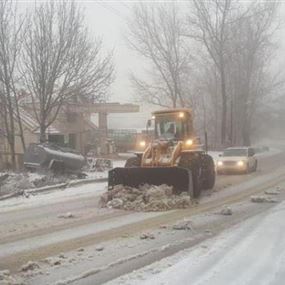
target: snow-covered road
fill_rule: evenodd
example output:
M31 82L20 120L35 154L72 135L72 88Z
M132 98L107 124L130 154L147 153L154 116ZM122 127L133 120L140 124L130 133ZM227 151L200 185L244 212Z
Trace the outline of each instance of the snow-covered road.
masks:
M66 253L76 251L81 247L95 247L103 241L110 242L106 247L110 248L108 256L107 250L93 260L86 252L86 259L89 260L88 266L81 259L77 262L84 264L72 267L66 265L63 269L57 268L59 277L65 271L65 277L76 271L78 275L81 269L92 268L95 263L101 266L124 258L144 252L151 246L158 246L162 247L166 244L179 240L187 239L187 232L178 233L170 231L164 237L159 233L160 238L153 241L144 242L143 247L137 247L137 237L143 231L155 228L159 228L160 224L183 218L187 214L182 211L177 211L157 214L153 213L141 214L109 209L99 209L98 204L100 195L105 191L106 183L96 183L83 185L49 193L45 193L27 198L23 197L15 198L0 202L0 270L8 268L16 272L22 264L30 260L38 260L51 256L55 256L62 252ZM198 213L200 208L206 208L215 201L221 201L215 207L222 205L223 201L228 202L228 198L240 193L246 194L253 190L261 190L269 183L273 183L284 176L285 172L284 164L285 152L260 157L260 167L258 172L247 175L218 176L216 187L213 192L205 192L200 200L200 207L193 209L193 213ZM127 242L126 250L122 249L118 252L112 253L112 239L123 238L125 243L136 235L134 244L130 248ZM46 278L30 279L29 284L53 284L48 282L38 283L38 280L54 280L51 275L50 279ZM64 218L60 216L71 213L72 218ZM117 276L124 273L119 270L115 270ZM93 279L91 278L90 284L97 284ZM247 216L242 214L237 219ZM122 253L128 251L128 256ZM48 271L54 271L51 267ZM207 221L212 220L207 217ZM92 251L97 251L91 248Z
M178 253L177 260L179 256L187 255L182 257L167 269L155 275L145 274L151 270L142 269L139 273L142 279L148 279L139 283L145 285L159 284L164 285L174 285L181 284L202 285L207 284L216 285L265 284L275 284L277 285L284 284L285 272L285 202L282 203L236 226L211 240L208 240L187 253ZM159 268L163 264L171 264L174 256L151 266ZM130 280L125 284L137 284L138 280L131 281L131 276L124 278Z

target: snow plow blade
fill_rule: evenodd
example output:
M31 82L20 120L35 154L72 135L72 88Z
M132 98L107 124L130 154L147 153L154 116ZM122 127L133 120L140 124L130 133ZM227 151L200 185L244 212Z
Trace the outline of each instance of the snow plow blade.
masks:
M116 185L122 185L132 187L138 187L143 184L156 185L158 186L164 184L172 186L175 194L179 194L182 192L186 192L193 196L193 192L192 175L190 171L184 168L176 167L163 167L145 168L135 167L133 168L115 168L109 171L108 180L108 188L111 189Z

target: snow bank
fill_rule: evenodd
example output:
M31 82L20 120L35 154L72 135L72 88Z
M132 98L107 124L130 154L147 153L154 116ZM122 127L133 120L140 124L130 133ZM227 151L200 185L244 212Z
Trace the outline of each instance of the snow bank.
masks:
M26 174L8 173L3 173L0 177L0 196L2 196L11 193L16 193L21 192L26 189L32 188L35 186L34 185L29 178L30 177Z
M59 189L58 191L44 192L40 195L30 195L28 200L24 196L20 196L2 201L0 203L0 213L4 211L4 212L8 210L23 209L33 207L38 207L44 205L52 204L56 203L60 201L63 203L66 201L75 199L79 198L90 197L92 200L99 196L105 191L106 183L104 182L100 182L98 183L90 183L83 185L77 185L72 187L66 188L63 192L63 189Z
M129 187L121 185L116 185L112 190L108 191L101 196L100 202L100 206L104 207L136 211L165 211L175 209L179 209L188 208L191 204L190 196L186 193L182 193L179 195L174 195L172 186L164 185L157 186L144 184L146 185L141 186L138 188Z

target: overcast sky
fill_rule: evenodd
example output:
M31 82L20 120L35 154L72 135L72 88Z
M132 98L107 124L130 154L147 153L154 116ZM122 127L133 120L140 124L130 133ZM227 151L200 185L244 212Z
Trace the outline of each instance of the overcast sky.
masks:
M141 72L141 66L143 63L140 57L131 50L128 47L125 39L127 31L127 20L131 13L131 8L134 3L139 1L77 1L81 5L85 7L86 18L86 22L90 29L91 36L102 36L106 48L110 49L114 49L114 58L116 73L116 79L111 90L111 100L116 102L127 103L131 103L135 101L134 94L129 81L129 76L130 72ZM109 124L110 128L119 126L125 128L137 127L141 128L145 126L147 120L150 116L150 108L141 107L142 112L135 114L115 114L109 117ZM156 109L160 107L152 107L151 109Z
M128 48L124 37L125 37L127 30L127 19L131 13L131 6L140 1L108 1L86 0L84 1L76 1L80 6L84 7L85 19L86 25L88 26L91 36L95 37L99 36L103 38L104 47L108 50L114 49L114 60L116 71L116 79L111 90L111 101L116 102L127 103L134 102L134 94L128 79L130 71L140 73L143 61L132 51ZM119 118L126 119L127 122L123 122L120 126L131 127L136 126L143 127L149 115L145 113L141 113L139 114L120 115L116 114L110 118L110 126L113 127L117 122ZM279 59L276 63L280 67L285 65L285 57L284 53L285 41L285 35L283 27L278 34L278 44L282 45L280 49L280 54ZM32 7L34 0L32 1L18 0L19 3L22 9ZM282 11L280 14L282 19L285 15L285 6L284 3L281 7ZM143 0L143 1L154 4L160 1ZM183 5L188 1L175 1ZM171 2L171 0L167 0L163 2ZM136 122L135 118L138 118L138 123ZM147 109L147 113L149 113L149 109Z
M110 49L114 49L114 57L116 69L116 80L112 88L112 99L127 102L133 101L133 93L128 78L130 71L140 73L142 61L139 56L129 49L126 43L125 36L127 32L127 19L131 13L131 6L141 1L107 1L109 0L102 1L90 0L88 1L76 1L85 7L86 18L86 22L90 29L91 34L94 36L98 35L102 36L106 47ZM283 28L278 34L278 42L280 39L280 45L285 46L285 34ZM281 47L281 60L277 62L279 65L285 63L285 55ZM155 4L155 2L175 2L171 0L160 1L142 0L142 1ZM188 1L179 1L175 1L180 5L186 6ZM285 15L284 10L285 6L284 3L281 7L282 12L280 14L281 18ZM241 2L248 2L252 0L241 0ZM284 0L279 2L285 2Z

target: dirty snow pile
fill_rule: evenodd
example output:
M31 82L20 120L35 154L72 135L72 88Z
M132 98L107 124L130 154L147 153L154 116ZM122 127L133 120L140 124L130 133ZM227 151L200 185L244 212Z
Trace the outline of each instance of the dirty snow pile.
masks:
M138 188L134 188L126 186L120 185L116 185L113 189L108 191L101 196L100 202L100 206L103 207L119 209L139 211L165 211L173 209L181 209L188 208L191 204L191 200L189 195L185 192L183 192L179 195L174 194L172 186L164 185L157 186L144 184Z
M7 285L23 285L24 283L20 280L15 279L15 278L11 275L9 270L1 270L0 273L0 284Z
M48 173L47 175L43 175L40 177L36 179L32 180L32 184L33 183L35 187L41 187L58 184L67 182L74 179L77 179L77 176L75 175L63 174L65 175L55 175L52 173Z
M51 171L46 174L27 172L18 173L14 172L8 172L6 173L0 173L0 196L3 196L7 194L19 194L19 195L23 194L24 190L58 184L62 183L66 183L71 180L79 178L75 175L70 174L62 175L54 175Z
M6 173L2 175L0 175L0 195L4 195L10 193L12 193L21 192L26 189L33 188L34 186L32 182L30 181L28 176L24 174L18 173L20 174L12 173Z

